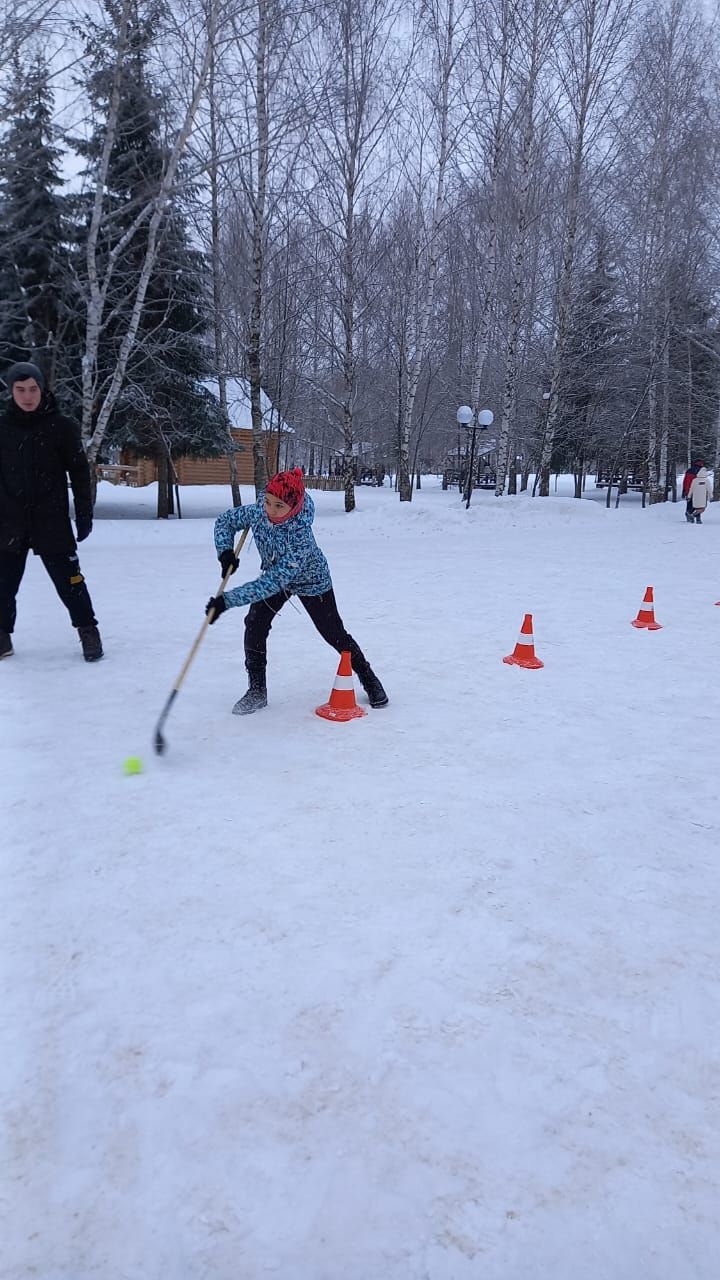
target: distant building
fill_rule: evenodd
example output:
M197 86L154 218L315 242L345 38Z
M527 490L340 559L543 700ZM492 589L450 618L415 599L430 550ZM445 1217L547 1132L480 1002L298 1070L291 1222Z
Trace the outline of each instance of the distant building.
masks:
M226 385L231 437L234 441L238 484L253 485L254 479L249 381L241 378L228 378ZM98 478L139 488L158 480L158 465L156 460L138 457L132 450L125 449L110 464L98 466ZM231 481L230 463L227 457L201 458L185 456L173 459L178 485L229 485ZM294 433L294 429L283 420L265 392L261 390L261 403L263 430L266 434L265 453L268 475L277 472L281 441ZM206 380L203 385L219 401L219 386L217 380Z

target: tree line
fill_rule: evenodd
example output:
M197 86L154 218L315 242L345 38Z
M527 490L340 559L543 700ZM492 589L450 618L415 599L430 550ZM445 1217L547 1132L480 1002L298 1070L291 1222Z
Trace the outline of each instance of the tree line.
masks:
M720 341L717 316L720 59L716 24L694 0L189 0L108 0L86 15L62 2L41 7L23 0L2 27L0 193L0 354L7 362L32 357L41 363L64 403L80 417L91 462L122 446L170 461L183 452L209 457L230 451L226 379L249 379L256 485L265 483L261 389L294 428L286 461L342 474L346 509L352 511L358 454L395 472L400 500L411 501L416 475L444 469L458 446L457 405L492 409L496 494L527 487L532 474L538 495L548 495L552 471L573 471L578 497L588 471L641 476L651 502L674 496L677 470L699 455L715 468L715 498L720 497ZM58 105L71 91L81 107L70 127Z

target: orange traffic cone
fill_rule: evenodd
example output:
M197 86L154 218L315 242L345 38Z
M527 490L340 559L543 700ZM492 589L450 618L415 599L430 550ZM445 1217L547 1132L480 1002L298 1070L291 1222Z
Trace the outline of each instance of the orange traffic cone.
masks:
M315 714L326 719L336 721L346 721L364 716L368 713L357 705L355 696L350 652L342 652L341 657L329 702L315 709Z
M632 621L632 625L637 628L652 630L662 629L662 624L657 623L655 619L654 610L653 588L650 585L646 590L642 606L641 606L636 619Z
M504 663L531 669L538 669L543 667L544 663L535 656L532 620L532 614L525 614L518 641L512 654L503 658Z

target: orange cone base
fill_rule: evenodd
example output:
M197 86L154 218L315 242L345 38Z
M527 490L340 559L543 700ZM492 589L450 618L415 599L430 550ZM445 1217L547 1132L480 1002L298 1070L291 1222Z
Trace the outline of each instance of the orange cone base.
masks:
M347 721L367 715L367 712L362 708L358 706L343 708L334 707L329 702L315 709L315 714L324 719L341 722Z
M503 658L504 663L510 665L515 665L529 669L539 669L544 667L544 663L536 657L518 657L513 654Z
M657 630L662 629L662 624L653 621L649 622L646 622L636 619L630 624L639 629Z

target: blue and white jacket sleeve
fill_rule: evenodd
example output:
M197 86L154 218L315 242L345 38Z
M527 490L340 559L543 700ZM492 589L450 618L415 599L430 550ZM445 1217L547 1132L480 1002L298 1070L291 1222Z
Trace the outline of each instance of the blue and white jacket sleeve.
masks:
M254 505L240 506L226 511L217 518L214 528L214 540L218 558L224 550L232 550L234 546L234 534L245 528L252 526L258 508Z
M262 573L256 579L224 593L224 599L227 607L243 606L264 600L287 588L293 581L302 567L302 558L294 552L290 551Z

